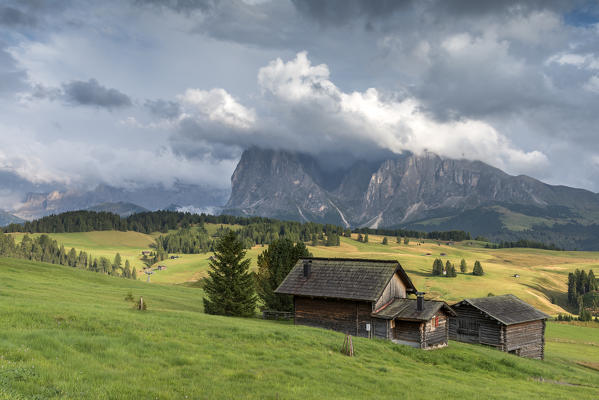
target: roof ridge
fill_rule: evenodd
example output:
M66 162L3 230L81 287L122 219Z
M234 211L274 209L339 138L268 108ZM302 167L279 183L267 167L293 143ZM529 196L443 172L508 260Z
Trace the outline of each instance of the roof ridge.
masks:
M351 261L366 262L389 263L397 264L400 263L396 260L387 260L373 259L353 258L349 258L323 257L302 257L301 260L318 260L345 261Z

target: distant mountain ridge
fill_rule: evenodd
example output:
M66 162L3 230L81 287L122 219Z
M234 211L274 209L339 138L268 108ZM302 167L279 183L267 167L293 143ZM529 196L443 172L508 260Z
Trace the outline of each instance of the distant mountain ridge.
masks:
M142 207L132 203L122 202L106 202L90 207L86 209L90 211L103 212L110 212L118 215L122 217L126 217L137 213L149 211L148 209Z
M13 223L17 223L17 224L25 222L24 220L18 217L1 210L0 211L0 227L3 227Z
M245 215L258 215L276 218L332 223L355 227L402 227L425 230L465 229L476 235L486 235L497 240L531 239L552 242L570 248L599 248L599 194L580 189L549 185L524 175L513 176L480 161L446 159L431 153L421 155L405 154L377 163L357 162L348 168L332 173L323 169L313 156L284 151L253 148L245 151L231 179L232 192L223 212Z
M57 190L41 193L28 193L22 204L10 212L21 218L29 220L52 214L57 214L62 212L89 209L104 204L104 207L116 207L115 210L122 206L114 206L120 203L127 203L145 210L154 210L165 209L173 204L183 204L190 207L202 208L222 206L226 201L230 190L212 188L195 185L177 183L169 187L159 186L151 186L128 190L105 185L98 185L95 189L87 191L67 190ZM135 207L129 206L132 210Z

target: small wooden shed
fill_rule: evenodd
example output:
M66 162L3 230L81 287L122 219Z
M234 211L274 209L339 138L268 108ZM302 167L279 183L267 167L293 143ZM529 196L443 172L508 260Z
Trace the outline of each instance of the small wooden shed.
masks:
M524 357L540 359L544 359L545 331L546 321L550 316L536 309L515 296L509 294L505 295L470 299L466 299L452 306L457 316L450 318L449 339L470 343L476 343L495 347L500 350Z
M417 299L395 299L372 314L374 326L375 337L392 340L393 342L418 348L427 349L442 347L448 345L449 318L455 315L454 311L443 301L424 300L423 294L419 293Z

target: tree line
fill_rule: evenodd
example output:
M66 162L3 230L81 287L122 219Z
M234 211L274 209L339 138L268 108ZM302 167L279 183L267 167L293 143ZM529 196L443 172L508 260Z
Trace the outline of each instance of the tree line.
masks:
M575 306L579 309L579 314L581 314L585 311L584 304L584 296L585 294L599 290L599 283L596 278L593 271L591 269L587 272L583 270L576 269L575 272L568 274L568 304Z
M122 258L118 252L112 261L104 256L97 258L83 251L77 251L74 247L67 251L63 245L58 245L57 241L44 234L37 237L32 237L25 234L20 243L16 243L13 236L0 232L0 256L7 257L18 258L63 265L126 278L137 279L137 272L135 268L132 269L127 259L123 265Z
M266 245L280 239L288 239L294 242L305 242L313 245L340 246L340 235L352 235L344 229L335 225L311 223L302 223L271 220L267 222L258 222L249 224L236 229L236 234L243 247L247 249L257 245ZM199 254L214 251L215 242L230 230L230 226L219 226L213 236L206 231L205 224L201 223L197 226L182 228L175 232L159 236L155 241L154 247L167 253Z
M497 249L502 248L534 248L538 249L551 250L561 251L565 250L561 248L552 243L548 245L544 243L532 240L521 239L517 241L502 241L497 244L488 244L484 247L489 248Z
M354 233L365 234L370 234L386 236L401 237L408 237L421 239L425 239L447 241L459 241L470 240L472 239L470 233L461 230L425 232L412 230L398 229L382 229L362 228L354 229Z

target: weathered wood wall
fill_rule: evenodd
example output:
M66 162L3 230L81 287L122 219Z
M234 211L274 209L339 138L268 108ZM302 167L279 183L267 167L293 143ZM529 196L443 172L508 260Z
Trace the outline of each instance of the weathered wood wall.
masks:
M458 316L450 318L449 329L449 339L470 343L478 343L496 347L502 347L504 341L502 327L497 321L487 316L475 307L466 304L453 308Z
M389 331L390 321L385 319L373 318L372 319L374 331L374 336L375 338L384 339L388 339L390 338Z
M295 296L294 300L295 306L294 320L295 324L305 325L329 329L357 336L369 337L369 333L366 329L366 324L371 323L372 303L366 302L331 299L314 298Z
M385 288L381 296L377 301L374 307L375 310L379 309L382 306L390 301L395 298L406 298L406 287L399 277L396 272Z
M424 327L424 340L421 346L424 348L441 345L446 345L448 341L449 322L447 316L443 311L439 311L431 320L427 321ZM437 327L435 327L435 317L439 317L439 322Z
M422 322L404 321L399 321L395 320L395 327L393 333L393 338L398 340L411 342L422 343L422 333L421 328Z
M542 359L544 358L544 344L545 320L539 320L513 325L505 326L505 351L512 352L523 357Z

